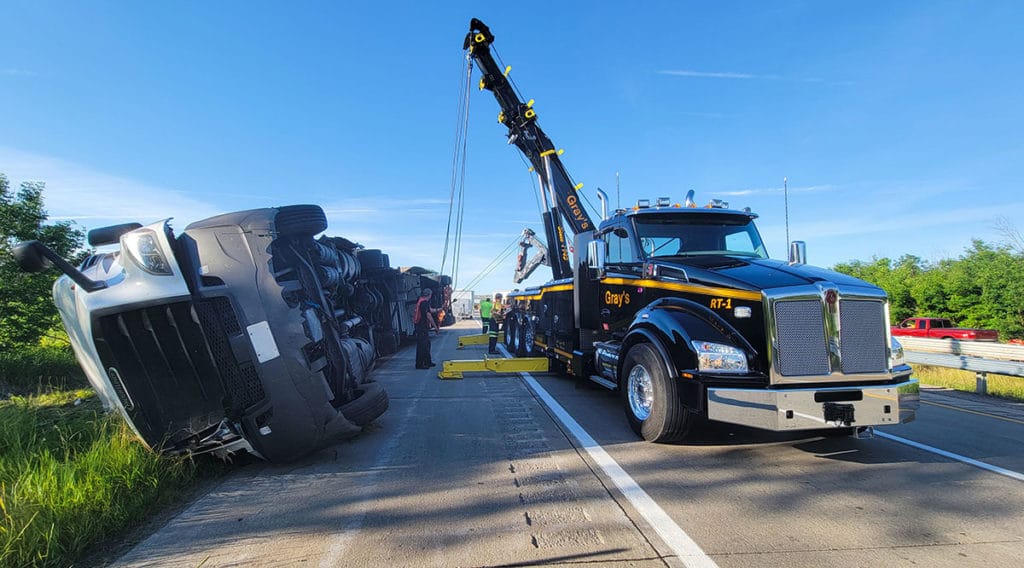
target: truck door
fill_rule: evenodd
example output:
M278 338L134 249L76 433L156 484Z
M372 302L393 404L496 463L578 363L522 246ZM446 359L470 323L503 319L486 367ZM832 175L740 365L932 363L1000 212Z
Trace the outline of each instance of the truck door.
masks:
M603 237L608 245L606 260L607 277L601 281L599 302L600 308L600 321L602 330L613 333L628 326L636 312L642 307L635 293L637 286L631 282L640 278L642 269L641 257L636 248L636 238L631 224L624 221L617 224L617 230L607 232Z

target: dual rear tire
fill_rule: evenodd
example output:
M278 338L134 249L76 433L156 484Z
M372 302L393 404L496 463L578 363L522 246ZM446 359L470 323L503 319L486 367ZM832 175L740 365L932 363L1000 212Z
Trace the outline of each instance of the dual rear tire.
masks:
M504 321L505 344L508 352L517 357L530 357L535 356L534 348L535 330L535 326L532 320L527 316L517 316L513 314L509 314Z

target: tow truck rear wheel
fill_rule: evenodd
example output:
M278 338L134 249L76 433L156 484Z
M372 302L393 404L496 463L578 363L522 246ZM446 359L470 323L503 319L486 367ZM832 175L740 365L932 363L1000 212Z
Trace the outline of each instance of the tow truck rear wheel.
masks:
M685 437L694 421L694 416L680 403L676 381L667 372L665 363L655 348L647 343L640 343L630 348L625 357L620 386L620 394L631 429L645 440L652 442L670 442L677 441Z
M518 335L518 327L516 318L511 316L507 318L506 317L504 333L504 342L506 349L510 354L515 355L516 353L516 342Z
M534 353L535 327L533 322L527 314L520 321L517 336L517 356L522 357L532 357Z

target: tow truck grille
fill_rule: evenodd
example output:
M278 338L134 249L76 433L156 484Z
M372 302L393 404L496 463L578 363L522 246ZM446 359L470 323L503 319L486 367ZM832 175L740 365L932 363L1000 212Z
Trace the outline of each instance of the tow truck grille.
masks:
M774 353L776 368L779 374L786 377L825 376L835 373L849 374L882 373L887 371L884 302L870 300L841 299L838 303L839 315L835 333L826 326L826 315L822 301L815 299L801 299L776 302L774 312L776 327L776 349Z
M778 332L778 343L777 360L780 373L785 376L822 375L830 373L829 356L825 334L821 303L816 300L783 301L776 304L775 313Z
M841 300L839 304L840 314L840 337L842 372L846 374L883 372L887 370L886 345L884 305L880 302L851 300Z

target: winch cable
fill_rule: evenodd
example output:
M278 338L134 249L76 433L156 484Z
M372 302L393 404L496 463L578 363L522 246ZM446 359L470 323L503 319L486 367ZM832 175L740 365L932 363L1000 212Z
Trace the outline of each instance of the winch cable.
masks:
M470 94L470 86L472 74L472 60L466 57L464 79L460 76L460 91L458 97L454 147L452 152L449 210L445 239L442 255L440 271L442 275L448 262L449 248L452 253L451 267L452 271L452 289L458 289L458 259L461 252L461 243L464 208L466 157L468 146L468 125ZM453 239L453 220L455 227Z
M476 285L489 275L512 255L518 247L521 238L517 237L507 245L502 251L483 268L480 273L475 276L470 283L465 286L465 289L470 290Z

